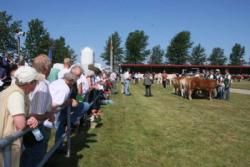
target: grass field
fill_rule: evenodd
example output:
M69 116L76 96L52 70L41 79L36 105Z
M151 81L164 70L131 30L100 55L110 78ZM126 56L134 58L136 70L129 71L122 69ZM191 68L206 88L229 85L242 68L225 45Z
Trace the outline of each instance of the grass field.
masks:
M237 81L232 83L232 88L245 89L250 90L250 81L244 80L239 81L241 82L237 82Z
M230 101L219 100L195 99L189 101L173 94L171 88L164 89L158 85L153 85L153 97L144 97L144 87L141 85L132 85L132 96L126 96L119 94L112 97L114 104L102 107L104 112L102 123L99 128L89 130L87 133L82 132L72 137L72 154L71 158L65 158L63 154L56 154L49 162L46 166L99 167L172 167L176 166L193 167L200 166L204 167L217 166L234 167L232 166L243 167L250 166L250 95L232 94Z

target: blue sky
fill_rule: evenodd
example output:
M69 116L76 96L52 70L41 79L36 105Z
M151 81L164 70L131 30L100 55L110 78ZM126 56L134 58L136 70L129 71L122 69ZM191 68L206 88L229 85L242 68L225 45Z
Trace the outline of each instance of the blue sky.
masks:
M178 32L186 30L191 32L191 39L195 45L200 43L206 50L206 54L209 55L214 47L219 47L223 49L226 56L230 55L232 47L236 42L246 47L245 60L249 61L250 55L250 0L171 0L97 0L27 0L23 1L17 0L0 0L0 10L4 10L16 20L22 20L23 30L27 32L27 24L31 19L38 18L44 22L44 26L53 38L57 38L61 36L65 37L66 41L74 50L77 55L80 55L80 50L87 46L91 47L95 51L97 63L101 61L99 55L103 52L106 40L113 32L117 31L121 37L123 47L128 34L136 30L143 30L149 37L148 44L148 50L154 46L159 44L165 52L171 40Z

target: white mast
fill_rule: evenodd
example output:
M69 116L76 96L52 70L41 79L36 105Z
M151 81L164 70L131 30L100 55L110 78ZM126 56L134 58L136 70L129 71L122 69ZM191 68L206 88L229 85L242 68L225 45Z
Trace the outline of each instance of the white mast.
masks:
M111 34L110 47L110 70L113 71L113 47L112 40L112 36Z

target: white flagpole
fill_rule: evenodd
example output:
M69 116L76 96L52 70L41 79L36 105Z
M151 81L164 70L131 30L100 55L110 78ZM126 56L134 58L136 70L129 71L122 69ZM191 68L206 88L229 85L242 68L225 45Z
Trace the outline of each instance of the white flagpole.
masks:
M113 47L112 40L112 36L111 34L110 48L110 70L113 71Z

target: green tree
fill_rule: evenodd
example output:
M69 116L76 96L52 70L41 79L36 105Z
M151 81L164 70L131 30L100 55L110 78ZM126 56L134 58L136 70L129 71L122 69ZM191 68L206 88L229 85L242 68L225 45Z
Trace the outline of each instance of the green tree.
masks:
M106 42L106 44L104 48L104 52L101 55L102 60L108 65L110 65L110 58L111 52L112 50L113 60L113 65L114 69L118 69L119 64L121 64L123 60L123 48L119 45L121 45L121 39L118 33L119 32L115 32L111 34L111 35ZM111 41L112 38L112 43Z
M242 65L244 62L243 55L244 57L245 51L245 47L241 46L241 45L237 43L233 46L232 51L230 55L230 64L233 65Z
M125 59L126 63L133 63L135 64L142 63L150 53L150 51L148 50L146 50L146 48L148 44L148 38L149 38L144 32L144 31L137 30L133 32L130 32L126 40L125 47L126 45L126 54Z
M202 65L206 62L206 58L205 49L199 44L193 48L191 53L190 62L191 64L198 65Z
M188 51L192 46L192 42L190 41L190 37L191 35L189 31L183 31L179 33L171 40L171 41L170 45L167 48L166 58L167 58L170 64L184 64L188 61L189 57L189 51Z
M50 47L52 43L50 39L49 34L43 25L43 22L38 19L33 19L35 20L31 20L28 24L29 30L28 30L25 42L25 46L30 58L31 59L35 57L39 54L48 54L49 47Z
M162 62L162 60L164 55L164 51L160 48L160 45L156 45L158 46L154 46L152 49L151 55L150 55L148 63L151 64L161 64Z
M217 47L213 49L211 54L208 59L209 60L211 65L224 65L226 63L227 59L224 54L224 50L218 47Z
M72 61L75 61L76 60L76 56L73 50L74 49L71 49L69 45L66 45L65 38L63 37L58 37L60 38L53 40L52 38L52 43L53 43L51 48L52 50L52 62L55 63L63 63L64 58L66 58L67 57L72 59Z
M7 14L7 12L5 11L0 11L0 53L5 53L10 51L12 52L17 50L17 41L15 38L16 33L21 30L21 21L13 21L12 16Z

